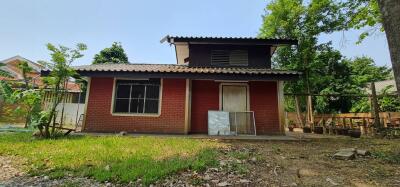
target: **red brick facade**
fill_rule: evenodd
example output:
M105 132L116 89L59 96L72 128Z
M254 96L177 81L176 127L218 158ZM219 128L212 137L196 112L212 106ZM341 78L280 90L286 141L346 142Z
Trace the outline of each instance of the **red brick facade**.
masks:
M191 112L191 128L190 133L208 133L208 110L219 110L219 83L211 80L193 80L192 83L192 104L191 102L192 107Z
M277 82L261 82L255 81L249 83L250 95L250 110L254 112L256 125L257 135L266 134L280 134L279 118L278 103L277 86Z
M89 98L87 104L85 132L118 132L122 131L146 133L185 133L185 103L186 83L185 79L163 79L161 113L159 117L131 116L115 116L111 115L112 94L113 86L113 78L101 78L93 77L91 80ZM255 111L255 120L258 135L265 134L276 134L280 133L278 107L277 82L267 82L255 81L249 83L250 105L250 110ZM219 83L211 80L193 80L191 94L191 115L189 133L207 133L207 116L208 110L219 110Z
M122 131L146 133L184 133L184 124L186 83L185 79L163 79L162 88L162 95L161 114L159 117L141 116L115 116L111 115L112 94L114 78L100 78L94 77L91 78L89 98L87 104L88 104L86 114L86 123L84 131L91 132L118 132Z

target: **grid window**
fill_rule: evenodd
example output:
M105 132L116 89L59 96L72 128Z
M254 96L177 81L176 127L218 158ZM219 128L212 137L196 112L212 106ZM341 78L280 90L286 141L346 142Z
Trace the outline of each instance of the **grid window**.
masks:
M160 100L159 102L160 94L160 79L150 79L148 80L118 80L116 81L114 105L114 113L144 114L159 114L159 108Z

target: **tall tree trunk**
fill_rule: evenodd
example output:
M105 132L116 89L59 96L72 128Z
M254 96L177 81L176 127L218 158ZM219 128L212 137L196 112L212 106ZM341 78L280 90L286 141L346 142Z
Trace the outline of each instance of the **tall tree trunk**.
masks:
M301 113L300 100L300 96L295 95L297 96L295 96L295 101L296 113L297 119L300 124L301 127L304 127L304 119Z
M372 81L371 86L372 97L371 99L372 107L373 105L372 111L374 119L374 124L375 128L380 129L382 127L380 122L379 111L379 106L376 92L375 83L373 82Z
M386 35L388 43L394 75L396 83L397 92L400 97L400 0L378 0L378 4L382 15L383 25Z

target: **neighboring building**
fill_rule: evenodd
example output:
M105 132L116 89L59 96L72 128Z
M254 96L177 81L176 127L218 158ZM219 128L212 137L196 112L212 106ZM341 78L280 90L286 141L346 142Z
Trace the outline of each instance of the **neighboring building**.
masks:
M0 80L4 80L9 81L15 83L21 83L22 85L23 77L22 72L18 67L19 63L26 61L31 68L32 68L32 72L27 73L27 77L31 78L31 82L35 88L42 86L43 84L42 80L40 76L40 73L43 68L41 65L18 55L1 61L0 62L7 65L0 67L2 69L8 72L13 77L1 77L0 75Z
M388 88L387 92L390 93L395 93L397 92L396 83L394 79L390 79L392 80L387 80L375 82L375 85L376 91L379 95L380 92L381 94L384 89Z
M27 75L30 79L30 83L35 89L40 88L44 88L44 84L41 75L41 70L44 69L43 66L30 60L18 55L1 61L0 62L7 65L0 67L0 68L8 72L12 77L1 77L0 75L0 80L6 81L10 83L14 88L23 88L24 86L22 71L18 67L19 63L25 61L32 68L32 72L27 73ZM63 103L57 107L59 122L61 117L61 111L64 111L63 118L64 124L68 124L75 125L80 115L83 114L84 102L85 97L81 95L83 95L79 85L74 82L69 82L67 85L68 93L65 94L65 98ZM49 103L52 99L52 95L49 91L45 91L43 97L43 108L47 108ZM0 100L0 116L3 112L2 109L3 102L2 104ZM18 107L16 106L9 106L12 107Z
M229 111L229 121L244 129L244 135L255 121L255 128L257 135L268 134L284 134L283 97L283 81L297 80L300 76L300 72L276 70L271 69L271 56L276 48L281 45L298 45L296 40L246 38L180 37L173 37L167 36L162 41L175 45L177 64L103 64L80 66L76 67L77 72L83 76L88 77L88 86L87 101L83 131L88 132L117 132L124 131L142 133L166 133L177 134L200 133L208 133L209 111ZM235 117L242 113L247 114L237 119Z

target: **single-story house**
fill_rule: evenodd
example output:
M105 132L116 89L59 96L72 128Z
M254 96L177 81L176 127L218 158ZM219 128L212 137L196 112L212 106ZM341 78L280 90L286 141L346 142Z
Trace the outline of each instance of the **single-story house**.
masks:
M284 45L297 45L297 40L279 39L205 37L179 37L167 36L160 41L167 42L175 46L177 64L105 64L87 65L75 67L76 71L83 76L88 78L88 86L83 132L117 132L124 131L138 133L159 133L178 134L207 133L210 127L210 112L225 111L228 115L231 126L234 122L237 133L262 135L267 134L284 134L283 82L299 79L301 73L294 71L287 71L271 69L271 57L277 47ZM217 114L217 126L219 119Z

